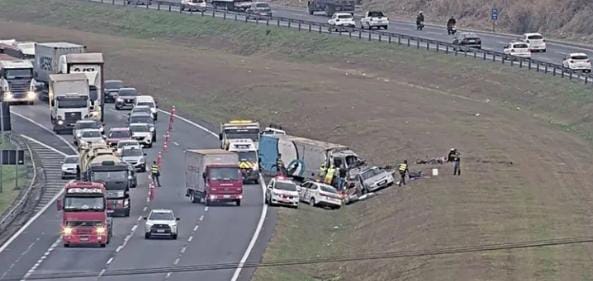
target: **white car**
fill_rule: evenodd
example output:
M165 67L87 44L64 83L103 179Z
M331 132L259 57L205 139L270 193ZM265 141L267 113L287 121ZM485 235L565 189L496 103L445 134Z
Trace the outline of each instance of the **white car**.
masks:
M272 178L268 185L266 189L265 200L267 204L271 206L278 205L284 205L293 207L298 208L299 200L300 197L297 186L294 182L288 179L282 178Z
M583 53L572 53L568 55L567 55L563 61L563 67L572 70L587 72L591 72L592 66L592 65L591 61L587 54Z
M119 141L116 147L116 154L121 156L123 149L131 147L135 148L140 149L142 148L140 144L137 140L123 140Z
M129 127L131 134L131 138L138 141L138 142L142 144L146 147L151 148L152 146L152 141L153 133L152 133L148 124L131 124Z
M201 12L206 11L207 7L206 0L181 0L181 11L187 10L188 11L194 11Z
M79 148L86 148L90 146L88 145L95 144L106 144L105 139L105 138L101 133L99 129L82 129L84 130L80 130L80 135L76 138Z
M381 28L388 29L389 21L389 19L380 11L367 11L364 16L360 20L360 24L362 29L366 28L370 30L370 29L375 28L379 29Z
M511 42L504 47L503 51L505 55L512 57L522 58L526 58L530 59L531 57L531 51L529 50L529 46L526 42L522 42L518 41L516 42Z
M329 185L317 182L311 181L307 181L301 185L299 192L299 197L301 201L308 203L312 206L320 206L332 208L340 208L342 205L342 197L340 196L335 188Z
M153 97L152 96L144 95L140 95L142 96L137 96L135 102L134 107L139 106L146 106L150 108L152 115L153 119L156 121L158 118L157 105Z
M104 129L103 124L95 120L84 119L82 120L78 120L75 124L73 128L73 132L74 144L78 146L77 139L79 137L80 137L81 130L88 129L99 129L102 134L104 133Z
M542 34L538 33L525 33L523 36L523 41L529 45L529 50L533 52L546 52L546 43L544 38Z
M61 168L62 174L61 178L63 179L72 178L76 178L77 174L77 168L79 160L79 157L76 155L68 155L63 160Z
M155 209L150 212L149 217L144 217L145 223L145 239L149 239L155 237L169 237L173 239L177 239L179 226L177 222L181 219L176 218L172 210L168 209Z
M355 27L355 22L352 14L343 12L337 12L339 13L335 13L328 21L329 26L330 24L330 29L332 29L336 31L347 31L347 30Z

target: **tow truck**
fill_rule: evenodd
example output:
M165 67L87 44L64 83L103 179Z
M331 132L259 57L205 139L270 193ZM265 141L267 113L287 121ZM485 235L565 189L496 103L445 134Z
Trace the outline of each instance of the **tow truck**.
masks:
M71 181L65 185L65 192L63 198L57 201L57 209L63 213L61 224L63 242L65 247L72 245L97 245L104 248L110 241L112 234L112 226L111 219L107 217L106 204L106 191L103 185L99 183L78 181Z
M243 183L249 183L258 184L259 182L258 152L254 142L250 139L234 139L229 141L228 151L235 152L238 154L239 160L239 166L241 170L243 177ZM242 167L242 163L245 163L249 168Z
M259 142L260 130L260 124L251 120L232 120L227 123L221 124L219 138L221 142L221 148L227 150L229 145L229 140L236 139L250 139L256 144L256 149Z

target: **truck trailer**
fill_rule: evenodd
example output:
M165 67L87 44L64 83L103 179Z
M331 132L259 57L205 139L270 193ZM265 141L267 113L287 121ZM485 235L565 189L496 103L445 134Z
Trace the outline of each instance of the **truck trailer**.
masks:
M57 201L57 209L62 212L61 229L62 239L65 247L72 245L98 245L103 248L109 243L112 235L112 226L111 219L107 217L106 204L106 191L103 185L99 183L76 181L71 181L65 185L65 191L63 197Z
M83 74L79 73L73 74L51 74L49 81L49 94L48 94L50 113L50 118L55 132L59 133L72 130L76 121L90 117L90 111L89 90L87 77Z
M250 8L252 4L252 0L211 0L211 3L214 9L225 9L231 11L240 12L244 12L249 8Z
M354 13L355 9L355 0L309 0L307 3L308 13L312 16L315 12L319 12L323 11L327 16L332 17L335 12L345 12Z
M185 153L185 160L186 196L189 197L192 203L197 203L202 201L208 206L213 202L217 201L222 202L235 202L237 206L240 206L243 195L243 188L242 177L238 165L239 161L237 153L227 151L219 149L199 149L195 150L187 150Z
M87 76L89 87L89 97L91 104L91 118L98 120L103 121L103 115L104 97L103 93L104 85L104 62L102 53L72 53L60 56L59 61L60 73L65 74L78 73L82 73Z
M65 42L50 42L48 43L37 43L35 46L35 56L34 77L36 81L42 85L38 94L41 99L48 100L49 83L50 75L59 73L60 69L59 60L62 55L73 53L85 53L86 47L82 45Z

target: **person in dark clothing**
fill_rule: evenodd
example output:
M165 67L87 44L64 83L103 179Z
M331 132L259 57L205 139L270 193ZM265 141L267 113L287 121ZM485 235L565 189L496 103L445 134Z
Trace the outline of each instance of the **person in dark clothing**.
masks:
M448 20L447 25L447 30L449 35L456 33L454 29L456 24L456 19L455 21L454 17L452 17Z
M452 162L454 163L454 175L460 176L461 172L461 169L460 164L461 158L460 153L455 153L453 156Z
M422 11L421 10L417 16L416 20L417 28L418 30L422 30L423 26L424 26L423 21L424 23L424 16Z
M457 151L455 148L451 148L448 154L446 160L447 158L447 162L452 162L453 160L454 155L458 152Z
M399 186L406 185L405 178L406 174L409 173L407 160L404 160L403 163L399 164L399 166L398 170L400 174L400 179Z
M281 154L278 154L275 166L276 166L277 175L281 175L282 176L286 175L286 173L284 163L281 158Z

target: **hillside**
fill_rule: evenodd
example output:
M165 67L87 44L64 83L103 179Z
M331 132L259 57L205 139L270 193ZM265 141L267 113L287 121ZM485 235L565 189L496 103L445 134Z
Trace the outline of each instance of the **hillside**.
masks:
M420 10L424 11L428 22L443 24L452 15L458 19L460 26L491 30L490 11L494 5L499 9L499 17L496 30L520 34L526 32L539 31L556 38L563 38L581 41L593 42L593 1L589 0L525 0L521 1L509 0L362 0L362 9L379 9L385 11L393 17L413 18ZM294 1L290 4L306 7L306 1L288 0L279 0L279 2L286 1Z

